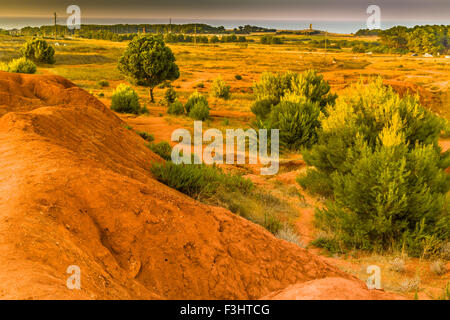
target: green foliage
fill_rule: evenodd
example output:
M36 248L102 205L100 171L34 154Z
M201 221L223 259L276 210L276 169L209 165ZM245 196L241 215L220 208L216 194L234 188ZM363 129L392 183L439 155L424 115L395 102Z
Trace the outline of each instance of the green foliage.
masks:
M344 253L339 244L335 239L327 237L322 237L322 236L315 239L310 244L316 247L325 249L331 253L334 254L339 254Z
M220 42L219 36L218 38L215 34L214 36L211 37L210 42L211 43L216 43Z
M212 91L211 93L213 97L225 99L226 100L230 98L230 86L226 84L226 82L220 77L219 77L213 81L211 89Z
M331 239L344 248L357 248L369 250L399 250L404 247L408 254L415 256L435 254L445 240L450 238L450 213L446 204L445 194L450 188L450 178L444 171L448 155L441 155L437 142L443 123L435 116L420 106L417 98L408 96L401 98L389 87L385 87L380 78L366 85L361 83L352 88L350 93L339 98L333 108L329 107L320 119L322 129L319 133L318 143L311 150L304 153L304 158L307 163L315 168L307 171L306 175L298 177L298 182L310 192L330 197L325 208L317 210L315 218L318 227L334 237Z
M165 100L168 105L169 105L176 101L177 97L177 94L175 90L172 86L170 86L166 89L165 94Z
M384 46L391 48L391 52L405 53L409 52L424 53L429 53L434 55L447 53L450 49L450 25L427 25L425 26L416 26L412 28L409 28L401 26L397 26L380 32L380 37Z
M256 101L265 100L270 101L272 105L276 105L282 101L280 100L286 100L296 102L305 97L313 102L318 102L321 108L324 109L327 104L334 105L337 95L330 93L330 86L323 78L323 76L317 74L316 70L307 70L301 74L290 72L274 74L270 73L263 73L260 81L253 86L253 90Z
M110 85L108 81L104 80L100 80L99 82L98 80L98 85L101 87L109 87Z
M41 63L54 64L55 62L54 56L55 52L54 49L44 40L34 39L26 42L20 50L21 55L24 57L37 63Z
M299 150L304 147L309 148L317 141L317 131L320 126L318 119L321 112L325 112L328 105L334 105L337 96L330 93L330 87L328 83L324 81L322 76L317 74L315 70L309 70L300 74L292 72L288 72L283 74L277 74L267 73L263 74L260 81L254 85L254 93L256 100L250 109L257 117L256 126L267 129L280 129L280 142L282 147L292 150Z
M176 100L176 101L170 104L168 110L168 114L179 115L184 114L185 111L184 108L183 104L180 101Z
M208 119L209 117L209 107L207 103L206 104L203 100L199 100L201 101L196 102L189 112L189 117L193 118L192 119L204 121Z
M113 93L111 99L111 109L117 112L122 113L131 113L138 114L140 110L139 98L136 92L129 86L125 84L119 84L116 89Z
M35 64L30 60L24 57L20 57L22 58L15 59L10 62L7 67L7 70L4 71L6 71L14 73L19 73L32 74L36 73L37 68Z
M189 114L193 106L199 102L204 102L207 106L208 104L207 98L198 92L197 91L192 94L191 94L186 103L185 106L186 113Z
M8 72L9 71L9 67L7 63L3 62L0 62L0 71Z
M157 180L196 199L200 197L207 198L211 197L219 191L230 192L239 191L243 193L248 193L253 189L253 185L251 181L240 176L223 173L223 171L215 166L210 166L203 164L183 164L177 165L171 162L167 162L164 164L154 163L151 169L152 173L156 176Z
M120 58L118 66L120 72L138 85L149 87L151 101L154 102L153 91L154 87L167 80L176 80L180 75L178 67L175 62L175 58L170 48L166 46L161 36L145 35L135 37L129 44L124 53Z
M280 130L280 145L291 150L299 150L304 147L311 147L317 140L317 133L316 131L320 124L318 120L320 111L318 104L306 99L302 101L298 102L283 101L272 109L270 123L270 128L276 128Z
M448 139L446 138L450 138L450 121L449 121L445 119L442 121L444 122L443 129L441 133L441 138Z
M145 140L148 142L150 142L154 141L154 135L146 132L145 131L141 131L137 130L135 132Z
M148 144L147 147L162 158L167 161L171 160L171 158L172 148L168 142L164 141L163 142L157 143L158 144L152 143Z
M254 102L251 108L251 111L255 114L258 119L265 120L269 115L272 109L272 102L268 99L262 99L264 100L259 100Z
M260 38L260 43L263 44L283 44L283 42L281 38L268 35L265 35Z
M274 74L270 72L266 72L262 74L260 81L253 85L253 90L254 96L256 101L265 100L269 100L273 106L279 103L287 90L292 88L292 84L299 75L300 74L293 72L289 71L285 73L280 73Z
M441 295L441 296L437 299L446 301L450 300L450 283L447 283Z
M235 74L235 79L238 80L242 80L243 79L241 75L237 74L236 76Z

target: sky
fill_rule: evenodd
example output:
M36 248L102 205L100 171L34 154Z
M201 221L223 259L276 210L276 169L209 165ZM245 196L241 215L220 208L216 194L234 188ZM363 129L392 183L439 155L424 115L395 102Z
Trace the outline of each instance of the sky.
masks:
M66 8L70 5L78 5L81 9L82 18L85 18L88 23L92 23L92 18L111 19L118 18L117 23L123 23L125 19L130 19L130 24L133 19L165 19L172 18L175 23L184 23L192 19L192 22L218 20L227 20L242 21L246 19L254 21L272 20L281 21L297 20L306 21L361 21L366 20L368 15L366 11L369 5L378 5L381 10L381 16L384 21L394 21L400 23L407 20L411 24L431 23L435 21L439 24L450 24L450 0L167 0L161 1L151 0L7 0L0 0L0 27L8 19L15 17L27 18L50 17L55 12L62 18L67 17ZM266 22L266 26L271 24Z

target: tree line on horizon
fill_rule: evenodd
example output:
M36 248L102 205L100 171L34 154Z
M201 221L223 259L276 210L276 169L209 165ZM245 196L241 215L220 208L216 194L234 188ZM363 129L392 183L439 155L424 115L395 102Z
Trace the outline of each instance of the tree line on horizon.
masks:
M426 25L424 26L417 26L410 28L403 26L396 26L386 30L374 30L362 29L355 33L356 36L370 36L377 35L380 37L382 48L387 53L398 53L405 54L409 52L420 53L427 53L435 55L440 54L444 54L450 52L450 25ZM365 50L368 48L362 48L361 46L360 50Z
M240 26L232 30L228 30L223 26L215 27L207 24L197 23L193 23L189 24L125 24L105 25L83 24L79 30L69 31L65 25L56 25L58 35L72 34L83 37L84 35L105 34L111 34L122 35L142 33L163 34L175 33L180 34L248 34L256 32L276 32L276 29L271 29L250 25ZM25 27L19 30L20 34L28 36L49 35L54 35L55 26L51 25L45 25L47 26L35 27Z

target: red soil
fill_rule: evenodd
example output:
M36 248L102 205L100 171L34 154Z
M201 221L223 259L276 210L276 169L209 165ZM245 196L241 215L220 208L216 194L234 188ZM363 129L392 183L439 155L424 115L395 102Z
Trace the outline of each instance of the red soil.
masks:
M368 298L364 284L341 278L324 278L290 286L285 289L269 294L261 299L284 300L367 300ZM380 300L389 299L396 300L400 297L380 290L371 290L370 300Z
M327 286L316 286L322 294L309 296L313 298L393 298L366 289L361 281L344 273L308 251L274 237L269 232L223 209L204 205L156 181L149 172L151 161L163 161L150 151L139 136L123 127L124 122L91 95L61 77L21 75L0 72L0 299L256 299L292 285L325 278L338 278L346 286L330 292ZM66 289L66 270L69 265L78 265L81 269L81 290Z

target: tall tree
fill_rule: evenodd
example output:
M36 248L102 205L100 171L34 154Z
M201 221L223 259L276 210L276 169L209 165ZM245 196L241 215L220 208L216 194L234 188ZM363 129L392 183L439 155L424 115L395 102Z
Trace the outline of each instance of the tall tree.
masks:
M179 69L175 62L175 58L173 53L170 48L166 46L162 36L146 35L142 35L134 38L129 44L119 61L118 67L121 72L134 83L138 85L144 86L149 88L149 95L151 102L154 102L153 90L158 85L163 82L168 80L172 81L178 79L180 74Z

